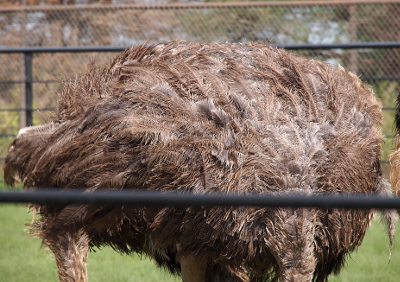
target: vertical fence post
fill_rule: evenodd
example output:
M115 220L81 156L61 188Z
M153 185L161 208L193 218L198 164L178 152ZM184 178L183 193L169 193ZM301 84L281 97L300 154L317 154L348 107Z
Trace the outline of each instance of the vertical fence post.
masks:
M25 126L29 126L33 125L33 120L32 113L33 105L32 107L33 101L32 84L33 80L32 75L32 52L24 52L25 72L25 102L24 109L26 114L25 115Z

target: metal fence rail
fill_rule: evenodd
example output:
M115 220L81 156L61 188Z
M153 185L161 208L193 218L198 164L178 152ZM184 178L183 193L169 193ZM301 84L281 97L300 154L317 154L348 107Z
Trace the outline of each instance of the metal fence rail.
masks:
M229 195L215 194L205 194L201 195L197 194L163 193L152 191L98 191L86 193L82 190L73 191L69 190L51 189L43 189L32 191L8 191L0 192L0 203L26 203L49 204L63 205L78 204L103 205L116 206L122 205L135 206L176 206L180 207L197 206L242 206L265 207L285 207L304 208L311 207L327 209L335 208L378 209L400 209L400 197L386 197L375 195L342 195L313 195L309 196L297 195L263 195L257 194L247 195L233 194Z

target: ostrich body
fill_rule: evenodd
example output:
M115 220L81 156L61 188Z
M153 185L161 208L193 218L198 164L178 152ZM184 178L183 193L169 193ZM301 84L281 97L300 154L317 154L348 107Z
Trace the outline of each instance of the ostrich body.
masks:
M222 44L173 43L150 46L138 46L122 52L106 67L91 66L87 73L74 82L64 84L58 106L57 116L52 122L23 130L11 144L5 165L5 179L10 185L20 178L26 187L81 189L90 192L100 189L139 189L201 194L207 193L246 194L340 194L363 193L388 194L390 189L382 177L379 159L382 141L380 108L371 90L352 74L324 63L306 59L276 48L254 43ZM330 273L338 273L348 253L360 245L372 215L371 210L351 210L303 208L216 207L118 207L81 205L58 206L50 205L33 206L41 215L33 228L54 253L61 281L87 281L86 265L87 253L90 248L107 245L122 253L144 253L173 273L182 273L184 282L219 281L325 281Z

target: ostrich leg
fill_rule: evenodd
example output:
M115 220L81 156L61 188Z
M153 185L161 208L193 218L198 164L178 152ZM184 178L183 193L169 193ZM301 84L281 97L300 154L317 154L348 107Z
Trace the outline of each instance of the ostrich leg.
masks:
M89 247L89 238L84 230L77 230L79 231L71 232L65 231L46 235L44 240L54 254L58 268L59 282L87 282L87 258Z
M286 282L311 282L313 278L317 261L315 255L315 245L314 247L315 229L314 218L315 211L311 209L298 209L296 210L287 210L287 213L283 215L284 220L282 232L279 234L277 243L280 247L280 251L277 255L279 261L281 265L281 270L282 274L279 281Z
M182 281L185 282L205 282L205 277L207 264L207 260L204 257L186 256L180 260L182 276Z

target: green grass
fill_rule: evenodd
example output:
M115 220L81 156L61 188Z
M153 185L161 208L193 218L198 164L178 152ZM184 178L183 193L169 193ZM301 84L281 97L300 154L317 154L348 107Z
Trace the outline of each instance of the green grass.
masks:
M41 240L35 238L24 232L25 227L24 222L30 221L31 215L27 213L27 208L20 205L1 204L0 209L0 282L43 282L58 281L55 264L49 250L41 245ZM101 248L103 249L89 253L88 264L89 281L94 282L108 281L119 282L157 282L161 281L170 282L176 282L181 280L170 275L163 270L156 268L153 262L145 258L141 259L137 256L122 256L114 251L110 248Z
M41 245L41 241L24 232L24 223L30 220L31 216L27 212L27 208L21 205L1 204L0 209L0 282L18 282L23 281L38 282L57 281L56 268L49 251ZM355 281L370 282L383 281L388 282L400 281L400 272L397 268L400 264L400 240L396 241L393 252L391 262L388 261L388 250L389 242L382 224L375 220L367 234L363 244L347 261L347 266L338 277L331 277L330 282L340 282ZM121 281L156 282L160 281L171 282L178 282L180 278L172 277L166 272L155 267L154 263L145 258L141 259L136 256L122 256L108 248L104 248L98 251L90 253L88 261L89 281L93 282L108 281L117 282ZM400 234L400 229L397 233L398 238Z
M391 258L389 263L389 240L383 224L377 219L375 219L368 231L360 248L350 256L347 260L346 266L338 277L332 276L329 280L329 282L352 282L356 281L369 282L385 281L383 282L395 282L400 281L400 273L399 269L400 261L400 226L397 226L395 242Z

